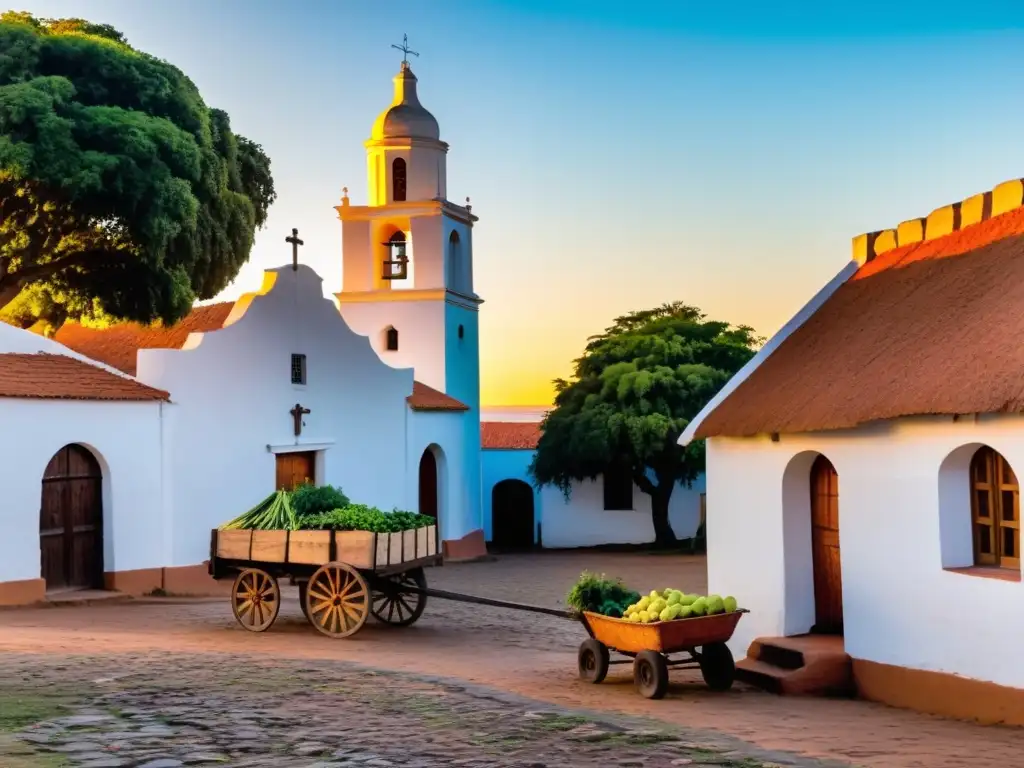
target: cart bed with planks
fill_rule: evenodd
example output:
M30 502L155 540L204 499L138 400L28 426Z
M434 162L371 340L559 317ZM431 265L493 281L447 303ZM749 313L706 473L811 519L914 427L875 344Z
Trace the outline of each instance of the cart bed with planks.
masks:
M365 531L299 530L212 530L209 572L214 579L234 578L231 600L234 617L244 629L261 633L275 624L281 605L280 580L286 578L298 586L303 614L318 631L333 638L349 637L361 629L370 615L390 626L409 626L420 618L427 602L425 567L441 563L436 525L394 533L376 533Z

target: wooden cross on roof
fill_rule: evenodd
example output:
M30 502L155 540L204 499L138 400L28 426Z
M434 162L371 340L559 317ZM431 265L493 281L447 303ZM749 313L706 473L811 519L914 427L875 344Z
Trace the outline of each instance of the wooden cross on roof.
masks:
M286 243L292 244L293 252L292 256L293 260L293 270L297 270L298 260L298 247L304 244L304 241L298 238L298 229L293 227L291 236L286 238Z

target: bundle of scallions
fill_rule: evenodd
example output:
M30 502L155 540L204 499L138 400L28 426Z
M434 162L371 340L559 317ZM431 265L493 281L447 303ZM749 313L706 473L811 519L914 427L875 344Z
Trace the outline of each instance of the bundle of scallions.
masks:
M221 530L295 530L297 526L297 517L291 505L288 492L283 490L279 490L268 496L254 507L240 516L222 525Z

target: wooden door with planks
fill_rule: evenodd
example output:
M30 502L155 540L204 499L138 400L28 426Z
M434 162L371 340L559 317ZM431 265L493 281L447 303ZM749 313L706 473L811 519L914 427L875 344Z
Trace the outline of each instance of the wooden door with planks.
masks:
M41 574L47 590L103 588L102 471L98 462L89 450L79 445L68 445L58 451L52 458L43 473L40 514L40 540Z
M291 490L305 483L315 484L316 480L315 473L315 452L292 452L276 454L276 489L281 490Z
M819 455L812 466L810 480L812 531L812 549L816 620L814 631L820 633L841 634L843 627L843 613L839 526L839 480L837 472L829 460Z

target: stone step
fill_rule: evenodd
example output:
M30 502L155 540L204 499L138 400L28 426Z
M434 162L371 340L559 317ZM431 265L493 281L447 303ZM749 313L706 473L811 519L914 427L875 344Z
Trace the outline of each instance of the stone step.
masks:
M736 663L736 679L740 681L774 694L784 694L784 679L788 671L759 660L747 657Z
M805 666L805 660L802 651L769 642L765 642L760 645L757 655L757 659L769 665L786 670L795 670Z
M779 638L757 638L751 643L746 658L737 663L737 679L772 693L783 695L849 696L854 694L851 660L845 651L841 637L796 636Z

